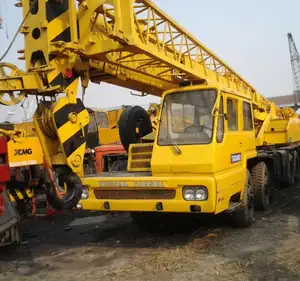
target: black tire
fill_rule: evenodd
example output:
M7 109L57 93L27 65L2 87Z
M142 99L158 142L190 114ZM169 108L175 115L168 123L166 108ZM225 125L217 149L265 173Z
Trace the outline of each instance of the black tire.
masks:
M57 175L58 179L60 185L66 184L67 188L65 196L61 198L58 197L55 191L54 183L48 180L46 182L46 195L48 203L56 210L70 210L77 206L78 202L81 200L82 190L82 184L79 176L72 171L67 167L61 167L54 170Z
M300 179L300 169L299 156L297 152L298 151L294 151L294 158L295 174L295 182L299 181Z
M251 175L248 169L247 168L247 173L246 180L244 188L244 194L243 198L241 202L242 206L238 208L230 214L230 219L232 226L236 227L241 228L249 227L253 223L254 219L254 195L252 185Z
M286 188L293 186L295 184L296 176L296 168L294 159L294 155L288 153L287 151L289 157L291 157L291 159L289 159L289 166L287 172L288 173L287 177L287 181L285 185L283 186Z
M263 211L268 209L270 205L271 197L271 187L269 178L269 174L267 166L264 162L259 162L252 168L251 172L252 184L254 195L254 205L256 210L258 210Z
M120 139L124 148L128 153L129 146L130 144L139 143L142 137L152 132L152 124L149 115L146 110L139 106L132 106L134 107L129 107L125 109L121 115L118 123ZM138 133L137 131L138 128Z

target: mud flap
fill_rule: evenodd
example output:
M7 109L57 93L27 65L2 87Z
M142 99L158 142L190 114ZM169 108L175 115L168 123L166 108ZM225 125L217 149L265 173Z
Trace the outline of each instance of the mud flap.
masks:
M19 226L20 218L18 213L13 204L10 200L7 192L5 191L0 195L3 197L4 203L4 212L2 216L0 216L0 246L4 246L13 243L19 243L20 241Z

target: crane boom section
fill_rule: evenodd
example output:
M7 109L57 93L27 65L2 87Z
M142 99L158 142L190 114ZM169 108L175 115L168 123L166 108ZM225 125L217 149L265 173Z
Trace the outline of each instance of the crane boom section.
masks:
M217 82L226 87L234 90L245 97L251 99L255 102L260 102L262 98L251 85L211 51L169 17L149 0L140 0L136 1L130 0L113 0L113 5L109 5L112 1L100 1L85 1L86 6L82 4L79 11L81 42L86 55L91 58L102 60L121 69L139 73L159 80L164 84L168 83L174 88L183 83L190 83ZM91 33L83 32L90 29ZM98 36L102 32L105 36Z
M262 96L244 79L210 50L168 16L149 0L116 0L80 1L78 12L73 0L58 1L50 0L32 0L24 3L24 17L30 11L30 16L22 28L22 32L25 36L25 56L27 69L46 72L47 82L46 88L51 88L55 93L61 90L68 91L68 96L75 92L79 75L75 70L89 69L89 77L91 81L96 82L104 81L142 91L159 96L166 90L173 89L184 83L193 84L216 82L251 100L260 109L264 111L267 105L272 104ZM66 79L62 75L67 68L74 70L72 79ZM126 84L123 80L133 81ZM71 98L75 103L75 96ZM89 64L83 63L88 60Z
M81 3L78 14L80 21L80 43L86 56L90 58L90 66L108 73L113 69L116 79L105 80L96 74L91 77L91 81L98 82L102 81L131 88L149 93L160 97L164 91L176 88L183 84L192 85L190 84L216 83L240 96L250 99L254 107L254 118L260 122L264 121L267 113L271 113L272 118L285 116L287 111L283 111L260 94L244 79L210 50L168 16L149 0L116 0L112 1L101 0L97 1L86 1ZM87 34L86 30L91 30ZM123 79L127 81L122 83Z

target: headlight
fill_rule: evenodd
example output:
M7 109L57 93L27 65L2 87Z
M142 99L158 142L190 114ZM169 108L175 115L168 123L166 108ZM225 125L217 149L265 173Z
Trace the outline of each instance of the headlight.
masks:
M184 198L187 200L194 200L195 196L195 191L191 188L187 188L186 190L185 188L183 195L184 193Z
M201 187L202 188L198 188L195 193L195 199L198 200L202 201L207 199L207 191L206 189Z
M89 195L89 192L87 188L82 188L82 191L81 200L85 200L88 199Z
M205 187L199 186L197 187L185 187L183 190L183 196L185 200L190 201L203 201L207 199L208 195L207 190Z
M95 150L93 149L91 149L91 153L95 153Z

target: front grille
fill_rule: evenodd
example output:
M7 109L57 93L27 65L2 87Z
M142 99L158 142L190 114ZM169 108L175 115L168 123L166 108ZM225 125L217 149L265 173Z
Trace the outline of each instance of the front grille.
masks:
M175 190L95 190L94 193L96 198L99 199L141 199L145 200L160 199L174 199L176 194Z

